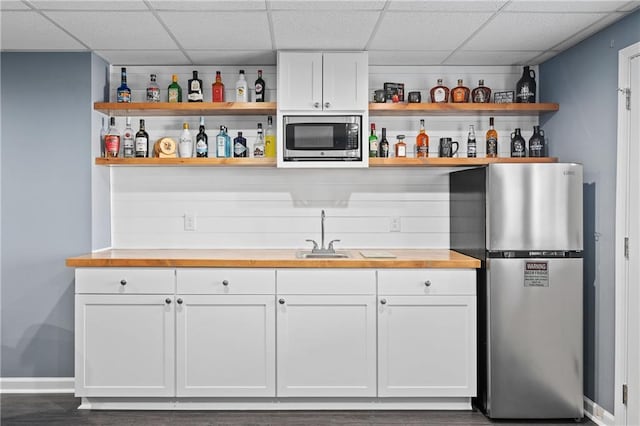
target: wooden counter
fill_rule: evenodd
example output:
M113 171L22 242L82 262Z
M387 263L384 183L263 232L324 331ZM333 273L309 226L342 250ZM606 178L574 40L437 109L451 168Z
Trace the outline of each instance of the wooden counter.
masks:
M350 254L351 258L333 259L300 259L296 257L297 250L289 249L160 249L148 250L126 249L111 249L66 259L66 265L70 267L209 267L250 268L480 268L480 260L446 249L365 249L369 251L382 251L394 254L396 258L366 258L361 255L359 250L338 250Z

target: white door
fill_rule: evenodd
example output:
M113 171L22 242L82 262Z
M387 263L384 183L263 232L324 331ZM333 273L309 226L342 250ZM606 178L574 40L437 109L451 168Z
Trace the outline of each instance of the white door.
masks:
M177 346L176 362L177 396L246 397L254 397L275 396L275 301L273 295L179 295L177 299L176 314Z
M277 366L278 396L296 397L376 397L376 325L375 296L353 295L285 295L279 296L277 308Z
M76 396L91 397L115 397L174 396L174 310L173 295L76 295L75 304L75 343L76 351L75 362Z
M324 53L323 60L323 109L329 112L343 110L366 110L368 107L368 61L366 52L338 52L334 53Z
M383 397L431 397L476 396L476 296L459 296L380 296L378 306L378 396Z
M278 57L278 108L282 110L313 111L318 111L322 109L322 52L316 52L308 53L304 52L279 52Z
M628 256L621 249L616 258L617 275L616 286L616 350L623 355L616 357L616 401L615 414L616 424L625 425L640 425L640 346L640 169L638 165L640 158L640 42L621 51L619 67L620 79L620 88L629 88L629 93L622 93L618 111L619 128L618 147L618 186L623 189L618 194L618 210L617 227L623 228L617 235L619 248L623 243L621 239L628 238ZM623 384L627 389L627 404L622 403L622 394Z

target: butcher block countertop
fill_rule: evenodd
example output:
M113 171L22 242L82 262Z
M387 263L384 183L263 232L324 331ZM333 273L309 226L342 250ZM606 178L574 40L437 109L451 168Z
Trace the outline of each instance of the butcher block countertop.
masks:
M298 250L288 249L121 249L109 249L66 259L66 265L70 267L195 267L262 268L477 268L481 266L480 260L446 249L385 249L339 250L337 251L350 253L350 258L330 259L302 259L295 257ZM394 255L394 258L363 257L361 252L381 252Z

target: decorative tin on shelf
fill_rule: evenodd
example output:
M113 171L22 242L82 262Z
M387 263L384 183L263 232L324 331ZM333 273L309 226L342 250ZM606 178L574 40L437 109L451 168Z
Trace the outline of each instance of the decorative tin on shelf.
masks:
M494 95L494 103L513 103L514 101L514 91L502 91L500 92L495 92Z

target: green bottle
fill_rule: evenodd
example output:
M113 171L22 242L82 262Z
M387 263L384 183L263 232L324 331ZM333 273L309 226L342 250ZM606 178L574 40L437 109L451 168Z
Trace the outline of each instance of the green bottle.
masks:
M369 137L369 157L378 157L378 138L376 134L375 125L375 123L371 123L371 133Z
M172 76L172 83L168 87L168 102L175 103L182 102L182 90L178 83L178 77L175 73Z

